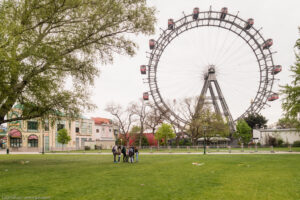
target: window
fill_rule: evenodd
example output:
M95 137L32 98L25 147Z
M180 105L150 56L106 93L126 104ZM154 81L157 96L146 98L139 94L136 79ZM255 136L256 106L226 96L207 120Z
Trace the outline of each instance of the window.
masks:
M44 127L45 132L46 131L49 131L49 121L47 120L45 120L44 124L45 122Z
M22 138L10 138L10 146L13 147L21 147L22 145Z
M75 130L76 133L79 133L80 131L79 127L76 127Z
M61 129L65 128L65 125L63 124L57 124L57 131L61 130Z
M85 134L83 135L87 134L88 129L88 125L87 122L82 122L81 125L81 134Z
M99 129L96 129L96 133L99 133Z
M28 147L38 147L38 139L31 139L29 140L28 141Z
M37 131L38 129L38 122L36 121L28 121L27 124L27 128L28 130L32 130Z

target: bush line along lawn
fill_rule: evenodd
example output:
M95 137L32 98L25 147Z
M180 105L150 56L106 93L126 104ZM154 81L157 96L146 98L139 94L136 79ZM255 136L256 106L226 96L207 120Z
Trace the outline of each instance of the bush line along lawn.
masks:
M182 156L166 155L140 156L140 162L132 164L126 163L113 164L112 156L104 155L0 155L0 198L24 198L29 197L59 199L162 199L241 199L245 200L250 199L273 200L280 199L300 199L300 155L186 155ZM200 165L193 165L196 161Z

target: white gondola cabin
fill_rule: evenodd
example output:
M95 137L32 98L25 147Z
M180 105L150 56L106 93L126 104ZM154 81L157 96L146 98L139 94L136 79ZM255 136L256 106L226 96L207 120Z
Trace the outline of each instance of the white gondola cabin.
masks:
M246 29L244 30L248 30L253 26L254 22L254 19L250 18L249 18L246 23L244 28Z
M199 8L197 7L196 6L193 10L193 19L196 20L198 19L199 15Z
M154 39L150 39L149 42L149 46L150 50L154 49L155 47L155 43L156 43Z
M149 96L148 92L144 92L143 95L143 100L149 100Z
M268 101L273 101L279 99L279 95L276 93L274 93L270 95L269 94Z
M277 65L273 67L271 74L273 75L277 74L282 71L282 66L281 65Z
M220 18L224 20L228 12L228 8L227 7L223 7L221 10L221 13Z
M269 49L273 44L273 40L272 39L268 39L263 43L262 48L265 49Z
M174 20L172 19L168 19L168 30L173 30L174 28Z
M146 69L147 71L146 66L147 65L142 65L141 64L140 69L141 74L146 74Z

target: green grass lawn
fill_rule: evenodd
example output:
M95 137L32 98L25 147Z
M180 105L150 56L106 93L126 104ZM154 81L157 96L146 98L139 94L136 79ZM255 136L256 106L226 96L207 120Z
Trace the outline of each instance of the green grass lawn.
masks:
M300 199L300 155L227 155L140 155L140 163L123 163L113 164L112 156L104 155L0 155L0 199L28 199L32 198L57 199L91 199L95 200L112 199L185 199L199 200L210 199L230 199L244 200L251 199L272 200L277 199L281 200ZM202 165L192 165L193 161Z

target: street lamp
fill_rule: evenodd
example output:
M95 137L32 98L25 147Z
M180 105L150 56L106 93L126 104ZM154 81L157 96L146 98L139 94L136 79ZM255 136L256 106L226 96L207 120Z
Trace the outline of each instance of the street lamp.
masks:
M207 127L205 126L203 126L204 136L204 141L203 139L204 146L203 144L204 150L204 156L206 153L206 133Z

